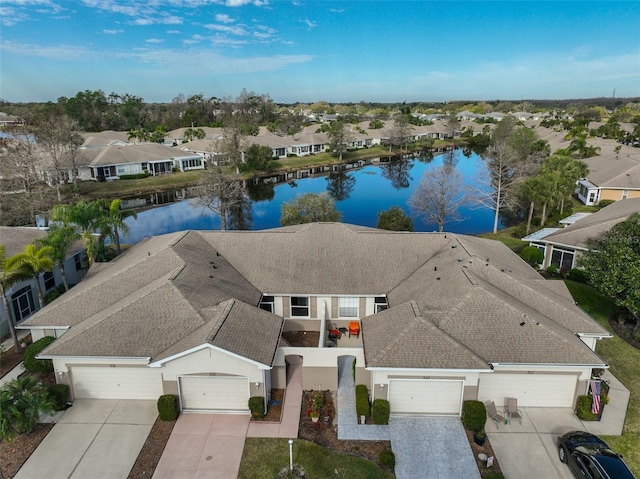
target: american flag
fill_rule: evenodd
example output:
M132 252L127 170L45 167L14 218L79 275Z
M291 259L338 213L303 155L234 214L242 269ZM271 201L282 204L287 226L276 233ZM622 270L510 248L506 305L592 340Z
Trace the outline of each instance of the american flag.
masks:
M592 395L592 413L599 414L600 410L600 400L601 386L601 382L599 381L592 380L590 383Z

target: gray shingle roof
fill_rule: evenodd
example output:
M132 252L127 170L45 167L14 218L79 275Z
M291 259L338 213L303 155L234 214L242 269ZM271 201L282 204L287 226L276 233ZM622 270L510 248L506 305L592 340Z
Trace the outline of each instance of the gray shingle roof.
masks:
M579 220L578 221L543 238L542 242L547 242L578 247L578 248L587 249L589 239L598 239L616 224L626 220L632 214L640 212L640 198L632 198L634 199L619 200L596 212Z
M491 362L522 363L603 364L602 360L576 337L576 332L607 336L607 332L575 305L562 282L551 287L516 255L500 242L448 233L409 233L386 231L338 223L316 223L261 231L185 232L154 237L140 243L50 305L24 322L26 326L72 326L45 353L52 356L120 356L149 357L154 361L170 358L192 348L209 344L268 365L272 364L284 320L257 307L261 294L364 295L387 294L390 309L362 320L362 331L367 365L381 367L483 369Z

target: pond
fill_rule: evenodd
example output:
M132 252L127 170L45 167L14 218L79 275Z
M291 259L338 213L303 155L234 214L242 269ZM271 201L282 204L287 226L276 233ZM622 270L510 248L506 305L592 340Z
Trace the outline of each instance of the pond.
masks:
M280 227L281 204L305 193L329 192L336 200L336 207L342 214L342 222L371 227L376 227L379 212L400 205L414 220L414 230L422 232L437 231L437 225L414 216L406 204L426 170L442 165L445 161L453 162L463 177L466 184L473 188L477 187L479 178L487 178L488 172L482 159L473 152L467 158L460 149L427 159L415 158L385 162L375 162L360 168L347 170L339 173L327 173L270 185L250 186L242 216L231 218L231 229L249 229L258 230ZM189 229L200 230L215 230L220 228L220 217L206 208L196 207L194 199L186 199L138 212L138 219L129 218L125 221L131 229L127 242L135 243L146 237ZM468 234L478 234L491 231L493 224L493 211L471 201L460 208L459 212L464 221L445 223L445 231Z

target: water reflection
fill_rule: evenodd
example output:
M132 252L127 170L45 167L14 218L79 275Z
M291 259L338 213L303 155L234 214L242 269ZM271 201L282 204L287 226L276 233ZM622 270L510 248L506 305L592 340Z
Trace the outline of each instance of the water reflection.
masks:
M258 230L278 227L283 203L303 194L329 192L336 201L336 207L342 214L342 221L363 226L376 227L379 212L399 205L414 221L416 231L437 231L437 225L415 217L409 209L407 202L426 170L448 164L455 165L469 187L478 187L478 177L488 178L487 166L475 152L467 158L460 149L452 154L435 156L429 162L427 157L404 160L387 161L377 160L351 164L347 167L323 167L306 171L301 179L295 171L265 179L255 179L247 182L245 195L236 208L228 212L227 221L229 229L251 229ZM176 192L167 192L165 197L158 197L157 200L170 202L164 205L138 212L138 220L126 219L131 231L130 242L136 242L148 236L189 229L220 229L220 217L206 209L192 207L193 199L179 201L180 196L190 196L194 191L187 189ZM459 213L466 221L448 224L445 229L453 232L473 234L491 231L493 224L493 211L488 208L480 208L474 203L470 202L461 207Z

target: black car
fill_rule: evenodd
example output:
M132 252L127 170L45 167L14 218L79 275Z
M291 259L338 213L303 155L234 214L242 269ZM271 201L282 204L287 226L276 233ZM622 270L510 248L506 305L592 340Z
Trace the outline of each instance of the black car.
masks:
M623 460L622 456L612 451L604 441L597 436L583 431L572 431L557 437L557 444L560 461L567 464L575 477L579 479L636 479Z

